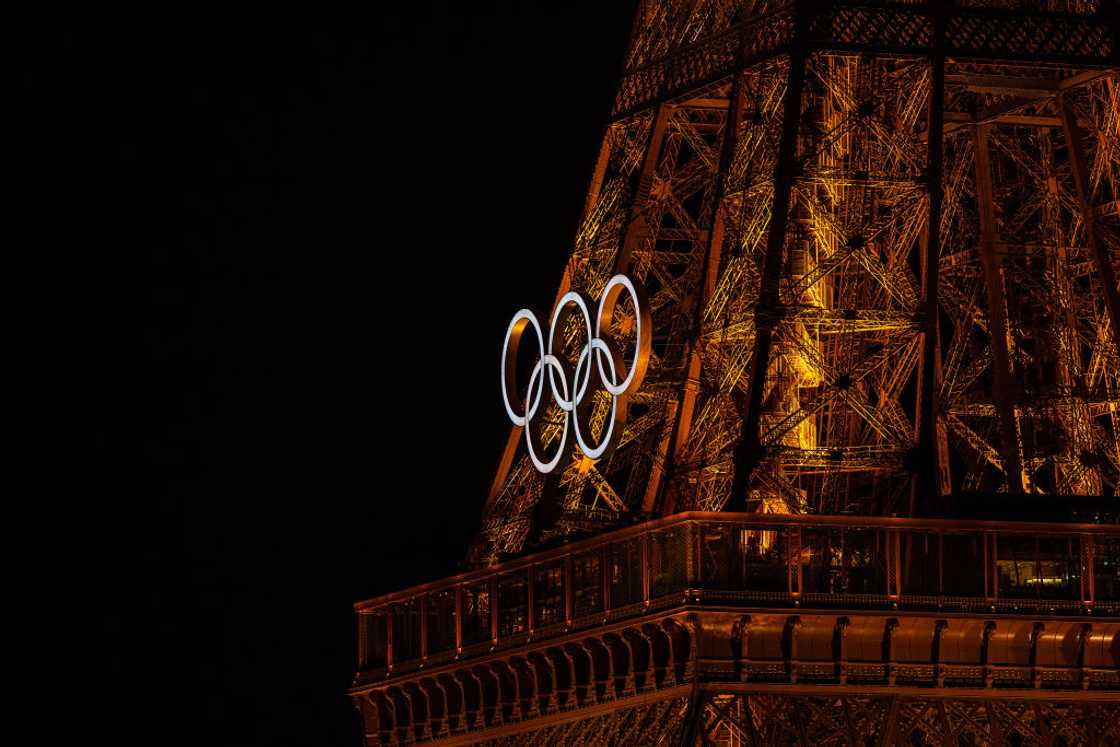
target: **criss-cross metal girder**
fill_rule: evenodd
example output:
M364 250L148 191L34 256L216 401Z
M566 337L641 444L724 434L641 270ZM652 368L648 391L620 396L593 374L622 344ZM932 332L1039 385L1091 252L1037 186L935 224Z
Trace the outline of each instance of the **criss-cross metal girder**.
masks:
M1120 484L1120 368L1116 346L1120 306L1114 264L1120 252L1120 100L1115 41L1106 7L1092 0L961 0L953 2L648 1L639 8L619 92L560 291L579 290L593 296L618 272L645 286L654 330L647 377L625 401L626 424L613 455L595 460L576 458L562 475L542 478L521 454L521 432L514 428L484 509L483 531L468 559L484 564L542 541L682 510L744 510L920 514L945 494L980 491L1070 496L1112 494ZM545 448L558 444L566 422L554 403L542 432ZM620 308L611 321L625 357L633 310ZM603 426L612 400L593 397L592 430ZM572 364L583 342L578 324L563 331Z
M556 300L574 290L594 303L619 274L643 291L614 305L600 325L622 365L644 362L642 384L622 397L589 391L581 413L592 442L620 422L615 447L593 458L575 451L564 467L543 476L525 454L523 430L511 428L463 576L358 605L362 656L353 694L371 743L620 744L1111 744L1120 741L1120 543L1114 522L1120 485L1120 85L1115 3L1102 0L641 0L610 118ZM1027 526L1007 512L1002 523L921 524L946 506L1001 497L1068 514L1080 505L1079 525ZM542 449L555 449L570 428L561 403L543 401L533 434ZM574 315L556 330L556 358L575 370L589 333ZM652 330L647 345L633 340L639 322Z

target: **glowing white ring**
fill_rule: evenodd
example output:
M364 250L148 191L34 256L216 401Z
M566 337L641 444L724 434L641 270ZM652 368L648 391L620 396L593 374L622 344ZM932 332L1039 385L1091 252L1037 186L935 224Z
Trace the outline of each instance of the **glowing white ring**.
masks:
M550 473L567 458L569 424L573 427L577 444L587 459L602 459L611 449L625 417L625 408L619 408L619 398L629 391L636 390L642 382L648 362L652 326L647 302L641 288L624 275L615 275L605 286L598 305L598 315L592 328L589 298L576 291L569 291L560 298L552 314L547 344L536 316L527 309L518 310L508 328L503 345L501 382L503 403L514 426L524 427L529 457L541 473ZM619 297L624 290L628 293L634 305L636 342L633 362L625 378L620 383L617 378L624 363L610 339L603 336ZM599 444L593 448L587 444L580 427L580 410L591 384L593 370L598 373L598 384L611 395L610 420ZM554 457L545 463L537 454L535 444L539 438L532 422L540 407L547 377L551 398L565 414L559 449ZM569 383L568 363L554 354L555 337L564 314L577 312L582 315L587 342L581 351ZM530 376L525 404L517 400L516 381L513 375L518 349L527 327L533 327L538 345L539 355ZM517 405L522 405L522 414L517 413Z
M509 400L509 388L507 381L508 359L510 355L510 340L514 338L513 350L515 354L520 342L521 335L525 326L532 326L536 334L539 354L544 355L543 335L538 321L533 313L525 308L515 314L508 327L503 344L501 385L502 389L503 403L510 418L516 426L521 427L525 426L529 416L516 414Z
M644 303L644 298L628 277L620 274L613 277L604 288L599 304L595 333L595 338L601 338L604 319L609 319L609 312L613 311L613 305L609 309L607 304L613 301L613 294L616 286L620 286L630 294L635 310L635 330L639 351L643 348L643 334L645 334L644 347L648 350L649 343L650 323L648 317L648 305ZM619 385L612 385L617 376L617 372L613 372L609 380L602 367L603 355L597 355L596 359L601 379L606 390L616 398L629 388L641 370L644 375L645 356L639 355L635 357L635 361L625 379ZM643 325L643 316L646 318Z
M576 306L582 314L587 341L593 339L590 310L587 300L582 294L576 291L569 291L563 295L557 304L552 316L550 329L547 342L547 355L554 355L553 346L555 333L559 325L557 323L565 309L570 305ZM570 411L581 401L586 393L586 384L583 388L572 392L574 399L566 404L557 399L562 409ZM553 377L553 369L549 368L549 381L555 392L555 381Z
M600 459L612 444L612 438L618 411L618 396L611 396L611 412L607 422L607 431L601 438L599 445L594 448L590 447L584 439L580 427L580 419L578 411L574 413L572 419L577 442L588 459ZM597 363L601 371L601 362L604 357L608 360L611 371L611 381L617 377L617 371L613 352L602 339L594 338L589 345L584 346L574 372L573 380L578 383L581 369L590 358L590 351L595 350ZM584 390L588 384L590 379L591 365L586 366L588 372L584 382ZM609 389L606 378L601 379L605 389Z
M572 414L568 411L564 411L564 423L559 446L555 455L550 461L544 462L538 457L534 448L534 435L532 426L525 428L525 437L528 453L537 470L545 474L552 472L567 456L568 425ZM527 411L525 419L527 423L535 414L540 399L539 392L543 390L543 383L542 368L547 365L550 373L555 369L561 373L560 379L564 388L564 394L568 395L566 374L561 365L559 359L551 355L545 355L535 366L530 376L529 387L530 392L538 377L541 382L532 412Z

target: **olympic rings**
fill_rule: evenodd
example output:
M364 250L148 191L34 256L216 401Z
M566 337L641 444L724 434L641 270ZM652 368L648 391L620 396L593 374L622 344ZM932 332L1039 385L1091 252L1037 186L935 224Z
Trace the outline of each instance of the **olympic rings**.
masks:
M546 475L566 463L572 454L567 444L570 425L577 444L587 459L598 460L606 457L614 446L625 422L625 397L641 385L648 365L652 323L643 290L622 274L610 278L601 295L593 329L589 299L581 292L569 291L560 298L553 312L546 347L543 332L535 314L527 309L518 310L510 323L503 342L501 383L503 403L513 425L524 428L528 453L537 470ZM623 291L630 295L635 311L635 354L630 369L624 372L624 362L616 346L604 335ZM541 409L546 380L552 398L564 416L558 450L547 462L538 453L542 426L533 420ZM573 371L566 358L554 354L555 335L573 313L582 316L587 343L582 347ZM531 327L539 354L530 375L525 402L518 397L515 368L518 351L525 333ZM605 431L596 445L588 443L592 399L586 393L600 388L611 394L611 408Z

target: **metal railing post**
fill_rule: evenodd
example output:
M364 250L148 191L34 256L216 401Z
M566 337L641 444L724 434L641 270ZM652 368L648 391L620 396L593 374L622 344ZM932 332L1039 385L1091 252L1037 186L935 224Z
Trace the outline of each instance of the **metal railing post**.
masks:
M428 595L426 594L420 597L418 605L418 613L420 617L420 652L421 660L426 662L429 654L428 629Z
M455 609L455 639L456 655L461 654L463 645L462 625L463 615L463 599L462 584L456 584L455 589L454 603Z
M601 569L601 588L603 611L605 615L611 611L611 579L612 577L610 545L611 544L607 543L602 546L600 557Z
M490 613L491 635L492 643L496 645L499 637L498 589L498 575L496 572L490 579L489 585L490 595Z
M531 637L535 629L536 618L535 611L535 564L530 564L527 569L527 593L526 597L527 601L526 624L528 633Z
M386 639L386 663L387 669L391 671L395 662L393 633L394 631L394 618L392 606L387 606L386 625L387 634Z
M563 575L565 608L565 623L570 625L574 616L574 598L573 575L573 558L571 552L564 557L564 571Z
M641 539L641 563L642 583L643 605L649 607L651 592L651 560L650 533L647 531L642 534Z

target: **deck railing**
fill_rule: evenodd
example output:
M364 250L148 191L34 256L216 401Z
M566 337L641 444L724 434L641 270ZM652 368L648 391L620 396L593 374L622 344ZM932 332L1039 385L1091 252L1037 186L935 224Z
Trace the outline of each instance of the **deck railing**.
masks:
M1120 527L1114 525L1018 523L858 517L791 516L693 512L660 519L357 604L360 671L369 673L448 661L677 606L932 611L1101 617L1120 615Z

